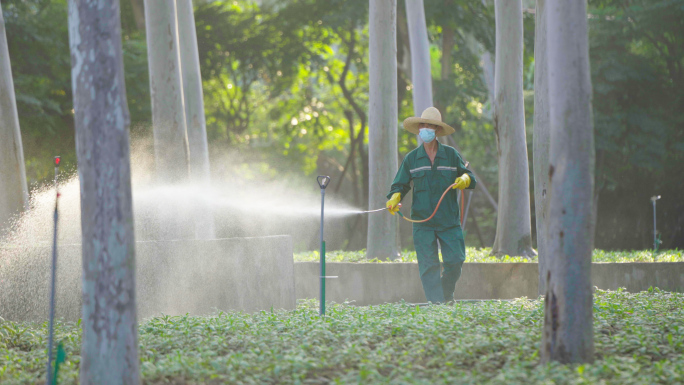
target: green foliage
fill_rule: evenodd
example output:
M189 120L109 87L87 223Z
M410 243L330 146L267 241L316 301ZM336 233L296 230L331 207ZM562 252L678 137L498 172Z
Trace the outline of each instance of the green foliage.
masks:
M606 251L597 249L593 251L592 261L596 263L616 263L639 262L684 262L684 251L678 250L672 250L664 251L657 255L657 259L654 259L652 250L632 251ZM365 258L365 250L358 251L326 251L326 262L333 262L383 263L417 263L417 259L416 252L411 250L404 250L399 258L393 261L373 259L369 260ZM496 257L491 255L491 248L482 248L466 247L466 263L524 263L537 262L537 258L512 257L507 255L501 258ZM294 258L295 262L317 262L321 259L318 251L295 253Z
M75 141L71 79L71 67L68 35L67 0L7 0L2 2L2 8L7 36L25 158L27 177L30 187L34 188L46 181L50 181L53 175L53 156L62 155L63 172L75 172L76 165ZM133 125L150 120L150 103L145 40L144 35L135 32L124 33L123 39L124 61L128 102Z
M329 306L326 318L319 318L317 303L313 300L302 301L295 311L264 311L254 314L219 312L211 316L162 316L143 321L139 328L142 380L147 383L460 383L527 384L670 384L684 382L684 295L653 290L632 295L624 291L596 291L594 298L594 335L596 358L594 363L581 365L539 364L540 332L543 322L543 303L541 299L504 301L458 302L454 305L436 305L424 307L401 303L364 307L336 304ZM9 384L35 382L44 377L44 353L47 325L21 324L0 320L0 330L28 330L32 333L0 332L0 383ZM60 372L61 384L75 384L78 378L80 330L76 323L57 323L58 337L64 340L67 359Z
M589 21L592 79L594 92L593 107L596 136L596 185L600 194L596 242L599 247L637 248L652 245L652 213L648 200L651 195L662 195L664 199L659 202L659 227L663 232L663 247L682 247L682 224L684 220L684 203L675 197L681 196L684 186L684 179L680 177L684 171L684 91L684 0L641 1L611 0L590 1L591 16Z
M236 169L267 169L264 179L290 179L319 172L332 175L337 194L358 207L366 207L368 189L367 109L368 105L368 2L363 0L281 0L265 1L197 1L195 14L210 148L215 155L229 148L241 154ZM684 0L591 0L588 5L590 54L594 95L593 106L596 136L596 180L598 203L596 246L605 249L641 249L652 244L650 195L660 195L658 221L664 248L683 248L684 201L676 199L684 189L684 114ZM29 181L32 187L51 179L53 155L62 155L66 171L74 171L76 164L74 140L66 0L5 0L2 4L5 19ZM434 104L442 109L444 119L458 130L452 138L495 198L498 193L498 167L496 141L491 120L491 106L480 63L485 50L494 52L494 20L492 2L449 0L442 2L425 1L433 80ZM137 29L129 0L121 3L125 77L133 131L149 131L151 117L145 34ZM532 153L534 14L524 11L524 92L530 161ZM482 193L475 193L469 219L476 217L479 231L470 231L466 240L469 245L490 246L495 234L495 214ZM399 93L399 128L404 118L413 114L412 91L407 66L400 66L398 77ZM403 3L398 4L398 60L403 62L408 44ZM416 146L415 136L400 128L398 155L402 157ZM359 224L356 244L349 248L364 247L365 227ZM444 47L444 33L453 29L454 46ZM451 67L442 72L443 55L450 55Z
M26 165L27 179L32 186L50 176L52 172L52 157L60 154L65 165L75 165L73 115L71 111L73 107L70 76L70 61L68 39L67 4L65 0L35 0L31 1L2 1L2 7L9 50Z

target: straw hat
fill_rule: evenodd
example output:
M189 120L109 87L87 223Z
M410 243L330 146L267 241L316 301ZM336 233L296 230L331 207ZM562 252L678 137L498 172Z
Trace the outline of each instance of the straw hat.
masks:
M449 135L455 132L455 129L443 122L439 110L434 107L430 107L424 110L420 118L416 117L410 117L404 120L403 125L405 130L417 135L419 132L419 125L422 123L426 123L440 126L442 129L436 131L436 136L444 136Z

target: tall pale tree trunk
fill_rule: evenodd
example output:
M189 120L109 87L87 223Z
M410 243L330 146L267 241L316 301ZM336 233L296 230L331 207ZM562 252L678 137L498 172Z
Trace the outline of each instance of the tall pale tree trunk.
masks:
M490 106L486 112L487 117L491 118L492 111L495 101L495 84L494 80L495 76L494 61L495 61L490 51L483 46L482 48L482 52L480 56L482 64L483 72L483 77L485 85L487 89ZM482 0L482 5L488 6L488 0Z
M143 31L145 28L144 2L143 0L129 0L133 11L135 23L137 29Z
M165 182L181 182L187 180L189 173L189 152L183 94L180 59L179 53L176 8L176 0L145 0L146 37L148 50L148 61L150 77L150 87L156 170L158 179Z
M546 265L547 261L546 232L545 222L548 210L549 154L549 118L548 95L548 83L547 44L546 40L547 33L545 0L536 0L535 25L535 39L534 112L533 159L535 210L538 259L539 267L539 294L543 295L546 291L546 275L542 273L547 270Z
M489 100L492 108L494 104L495 99L494 80L495 76L494 61L492 58L491 52L485 49L481 56L483 70L483 74L485 85L487 88ZM489 113L491 114L491 110Z
M531 257L535 254L531 244L531 228L529 178L523 99L523 32L521 0L495 0L496 34L495 91L495 107L494 126L497 136L499 175L499 206L495 241L491 251L498 256L506 255Z
M384 207L387 194L398 168L397 149L398 144L397 131L398 120L397 95L396 0L370 0L369 23L369 63L370 73L369 120L369 208ZM396 259L399 253L398 217L390 215L368 215L367 258Z
M594 352L592 320L591 255L593 247L594 227L592 220L592 205L594 182L594 147L591 99L592 95L589 61L586 2L571 0L547 0L547 33L549 110L550 124L549 187L547 229L547 282L545 298L545 315L541 351L541 358L544 363L552 360L564 363L592 362Z
M26 178L22 143L17 111L11 67L6 35L4 18L0 8L0 238L9 224L9 219L26 209L28 205L28 191Z
M415 116L420 116L425 109L433 106L431 65L430 60L429 42L426 25L423 0L411 0L405 2L407 18L411 58L411 62L414 112Z
M189 151L190 179L197 185L208 187L210 183L210 167L206 129L206 123L203 102L203 93L193 8L191 0L176 0L177 10L178 28L183 94ZM196 238L214 238L214 222L212 213L208 206L195 211L200 216L196 218Z
M81 350L80 384L139 384L139 370L135 280L135 248L130 170L129 129L130 122L124 83L119 0L71 0L69 4L69 37L72 62L72 84L74 100L76 143L81 194L82 248L83 270L83 299L82 320L83 338Z

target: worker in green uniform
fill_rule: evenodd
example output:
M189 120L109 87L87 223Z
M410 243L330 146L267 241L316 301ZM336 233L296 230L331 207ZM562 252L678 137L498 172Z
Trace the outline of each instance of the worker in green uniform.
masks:
M421 280L427 300L433 303L441 303L453 300L455 285L461 274L461 268L465 258L465 244L460 222L460 214L457 202L457 189L475 188L476 181L471 171L465 168L464 161L456 149L440 143L434 138L451 134L456 130L442 122L440 111L433 107L428 107L420 117L409 117L404 122L404 129L419 136L424 143L406 155L391 186L386 206L393 216L398 210L398 204L411 188L409 183L413 181L413 202L411 210L411 218L415 220L425 219L431 216L441 196L448 187L455 183L454 187L447 193L434 217L425 223L413 223L413 235ZM438 255L438 242L441 247L443 270L440 277L440 263Z

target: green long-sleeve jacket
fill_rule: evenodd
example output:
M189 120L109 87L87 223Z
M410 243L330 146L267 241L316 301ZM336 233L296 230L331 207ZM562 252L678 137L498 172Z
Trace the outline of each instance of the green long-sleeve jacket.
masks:
M455 148L440 143L432 165L423 145L410 152L404 159L396 175L387 198L389 199L393 194L399 192L403 199L411 188L409 183L413 180L413 202L411 210L411 218L417 220L425 219L431 215L443 193L449 185L453 184L456 178L467 172L471 180L468 189L473 189L476 185L476 181L472 172L466 168L463 159ZM458 189L451 189L446 195L435 216L430 221L420 224L413 225L438 229L460 226L460 211L457 203Z

